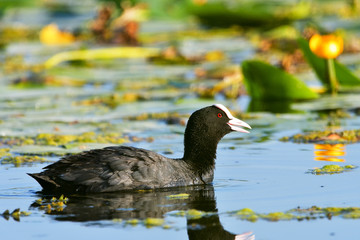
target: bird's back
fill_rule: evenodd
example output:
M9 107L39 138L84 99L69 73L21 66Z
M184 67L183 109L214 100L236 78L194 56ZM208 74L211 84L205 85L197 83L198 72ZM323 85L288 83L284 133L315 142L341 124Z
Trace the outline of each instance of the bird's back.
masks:
M120 147L110 147L88 151L77 154L64 157L59 161L45 167L45 171L37 174L29 174L40 183L44 190L78 192L106 192L136 189L149 189L200 184L205 183L190 168L188 164L182 160L170 159L151 151L132 147L118 146Z

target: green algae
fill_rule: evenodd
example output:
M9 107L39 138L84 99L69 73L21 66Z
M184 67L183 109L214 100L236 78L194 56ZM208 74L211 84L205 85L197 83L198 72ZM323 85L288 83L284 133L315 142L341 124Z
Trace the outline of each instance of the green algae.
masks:
M317 175L330 174L334 174L341 173L352 170L358 167L354 166L355 165L348 165L342 166L334 164L330 164L332 165L326 165L320 168L312 169L308 172Z

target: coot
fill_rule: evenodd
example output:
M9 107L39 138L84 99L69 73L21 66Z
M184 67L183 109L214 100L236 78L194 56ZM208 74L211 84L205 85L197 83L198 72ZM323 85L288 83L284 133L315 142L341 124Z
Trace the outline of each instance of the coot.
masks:
M233 131L248 133L243 127L251 129L248 124L234 117L226 107L220 104L216 104L196 111L189 117L184 137L184 156L179 159L172 159L148 150L125 146L115 146L87 151L64 157L58 161L45 167L43 172L30 174L42 187L44 191L79 192L110 192L137 189L150 189L203 184L211 183L213 179L217 145L223 136Z

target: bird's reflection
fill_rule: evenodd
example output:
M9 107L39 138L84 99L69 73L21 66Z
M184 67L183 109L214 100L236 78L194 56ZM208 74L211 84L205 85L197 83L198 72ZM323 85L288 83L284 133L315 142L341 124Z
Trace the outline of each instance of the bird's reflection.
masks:
M230 233L224 229L220 222L219 215L217 214L216 202L214 192L214 188L209 185L205 186L199 186L178 188L147 192L127 192L69 196L69 201L64 209L58 212L52 212L56 220L61 221L71 221L80 222L119 219L127 220L132 219L137 219L142 220L148 218L164 218L166 213L179 210L184 210L195 209L199 211L216 213L200 218L187 218L187 228L189 239L217 239L221 240L232 239L238 239L249 240L254 239L253 233L246 233L238 235ZM183 193L189 194L187 198L169 198L170 195L184 194ZM35 203L32 207L36 207Z

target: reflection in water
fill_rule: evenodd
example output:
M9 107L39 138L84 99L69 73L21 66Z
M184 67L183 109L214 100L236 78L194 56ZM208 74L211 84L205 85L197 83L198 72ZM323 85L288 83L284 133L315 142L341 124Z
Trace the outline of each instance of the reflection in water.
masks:
M173 211L195 209L200 211L216 213L199 218L187 218L187 228L189 239L203 239L225 240L229 239L246 240L256 239L251 232L238 235L233 234L225 230L221 224L217 213L216 202L214 194L214 188L208 185L206 186L197 186L147 192L127 192L98 194L78 195L70 196L65 208L61 211L52 211L51 214L54 215L56 220L61 221L69 221L80 222L106 220L121 219L125 220L134 219L143 220L149 218L164 218L166 213ZM169 195L183 194L183 192L190 195L186 198L168 198ZM36 202L31 207L37 207ZM47 196L39 196L43 198Z
M281 113L294 113L299 111L297 111L292 109L291 106L292 101L280 100L276 101L276 100L271 101L267 100L251 100L250 102L247 110L250 112L262 112Z
M345 145L343 144L315 144L314 147L314 159L317 161L321 161L340 162L345 162L345 159L338 157L342 157L345 156Z

